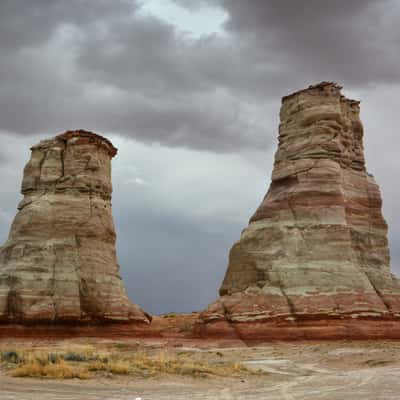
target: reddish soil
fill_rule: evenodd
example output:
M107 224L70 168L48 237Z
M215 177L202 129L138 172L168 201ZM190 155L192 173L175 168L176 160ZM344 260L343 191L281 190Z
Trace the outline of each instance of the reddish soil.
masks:
M63 324L51 325L35 325L0 324L0 338L62 338L82 337L164 339L174 341L208 341L219 342L223 341L242 342L247 344L273 341L278 340L290 341L303 340L330 340L349 339L356 340L379 339L400 339L400 319L353 319L349 318L327 319L314 319L295 321L289 321L275 320L256 322L230 323L225 320L219 320L205 324L199 322L199 314L193 313L191 314L173 314L154 317L150 325L143 323L113 323L93 325Z

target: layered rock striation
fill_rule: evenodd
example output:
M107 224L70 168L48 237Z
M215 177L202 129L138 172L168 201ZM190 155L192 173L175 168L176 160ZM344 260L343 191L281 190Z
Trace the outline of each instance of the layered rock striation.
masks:
M379 188L372 175L366 171L363 147L363 127L359 115L359 102L348 99L341 94L341 87L333 83L323 82L283 98L280 114L279 141L269 190L238 241L230 251L228 268L220 290L220 298L201 314L201 320L208 324L223 320L235 325L243 335L264 335L272 322L294 326L302 321L341 319L397 319L400 315L400 284L391 273L386 223L382 215L382 202ZM247 331L241 323L257 325L258 334Z
M54 321L96 322L103 321L132 321L149 322L149 318L140 308L129 301L120 276L115 247L116 237L111 209L111 160L118 151L108 140L94 133L81 130L66 132L49 140L45 140L32 147L31 158L25 167L22 185L23 200L18 205L18 212L12 224L7 242L0 249L0 322L32 323Z

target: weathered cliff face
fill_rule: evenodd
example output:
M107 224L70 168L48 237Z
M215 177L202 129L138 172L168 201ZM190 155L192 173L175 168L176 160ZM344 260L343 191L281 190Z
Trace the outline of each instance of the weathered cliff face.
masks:
M95 321L139 321L148 322L148 316L128 299L120 277L115 248L116 237L111 210L111 158L118 152L107 139L88 131L69 131L52 139L43 141L32 147L32 155L24 170L22 185L23 199L18 206L19 210L13 222L7 242L0 249L0 320L11 322L68 321L88 322Z
M295 322L303 319L340 318L395 318L400 316L400 284L391 274L386 224L382 216L382 203L379 189L373 177L366 172L363 148L363 127L359 117L359 102L345 98L336 84L324 82L283 98L280 115L279 140L270 188L264 199L230 253L228 269L220 291L221 297L202 314L202 320L207 322L225 319L231 322L249 322L278 320Z

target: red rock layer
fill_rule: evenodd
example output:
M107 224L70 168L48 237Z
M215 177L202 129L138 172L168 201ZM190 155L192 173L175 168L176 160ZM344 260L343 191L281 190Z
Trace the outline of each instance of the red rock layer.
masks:
M341 319L299 319L295 322L281 321L277 322L272 320L259 322L253 321L238 323L233 323L226 319L222 319L206 323L202 322L198 324L196 332L199 337L210 340L238 340L249 345L254 344L272 341L292 341L315 340L341 340L345 339L358 340L383 339L400 339L400 323L398 319L365 319L359 318L355 319L347 318Z
M366 172L363 148L363 127L359 117L359 102L347 99L340 92L340 87L332 83L324 82L283 98L280 116L279 141L270 188L241 237L230 252L228 269L220 291L221 297L202 313L201 322L208 324L224 320L235 324L235 329L246 335L269 336L268 329L274 329L276 319L287 322L289 331L296 331L301 321L325 321L330 327L333 319L377 318L383 320L396 320L400 315L400 284L390 272L390 260L387 236L387 226L381 213L382 203L379 188L373 177Z
M161 342L174 346L178 346L188 344L200 347L215 346L229 346L251 345L273 341L333 340L347 339L358 340L381 339L400 339L400 323L399 319L383 318L332 318L328 319L306 318L288 322L284 319L269 319L268 321L233 323L225 319L221 319L205 323L198 319L196 315L187 316L178 314L172 318L154 317L151 324L136 322L91 324L79 323L29 324L0 324L0 339L38 339L53 340L79 338L140 339Z

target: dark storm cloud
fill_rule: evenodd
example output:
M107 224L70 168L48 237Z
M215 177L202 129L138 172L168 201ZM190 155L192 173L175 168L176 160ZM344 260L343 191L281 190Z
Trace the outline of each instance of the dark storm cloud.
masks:
M287 61L293 73L311 77L322 76L337 79L346 84L357 85L373 82L398 80L400 76L397 66L399 62L398 46L400 37L394 23L392 12L399 17L399 6L393 2L366 0L322 2L318 0L295 2L287 0L256 0L249 2L237 0L227 0L223 2L229 11L231 17L227 24L228 29L236 33L248 36L249 40L253 40L260 52L265 52L265 62L268 58L268 53L272 53L280 62Z
M271 143L277 123L276 118L280 96L318 80L331 79L352 86L399 80L398 30L393 28L400 9L397 4L386 1L321 2L314 0L303 3L276 0L228 1L209 0L179 3L198 13L202 6L213 5L227 10L226 35L206 35L196 38L178 32L174 26L142 12L140 1L33 1L12 0L0 2L0 44L2 52L0 94L0 128L24 134L55 132L76 127L118 133L144 141L216 151L229 151L245 147L266 149Z
M229 15L225 27L235 38L244 44L240 51L243 56L243 64L247 65L246 73L253 75L253 81L261 85L252 95L282 95L297 87L301 88L308 84L321 80L336 80L348 86L358 86L373 83L400 81L400 73L398 67L400 56L398 49L400 42L400 32L397 25L400 9L398 2L390 1L357 0L353 1L340 0L329 2L314 0L299 2L288 0L254 0L250 1L232 0L208 0L198 1L175 0L179 4L189 8L212 3L225 8Z
M110 17L116 17L124 13L127 14L134 12L138 6L135 1L120 0L113 2L105 0L97 0L94 2L90 0L70 0L67 2L60 0L35 0L31 1L21 0L2 0L0 4L0 45L3 51L7 51L14 52L22 48L29 48L43 43L47 41L57 27L65 23L73 23L77 25L82 26Z
M29 7L24 7L24 1L0 3L2 33L1 46L3 54L0 73L3 78L0 87L0 128L24 134L59 131L76 127L83 127L104 132L114 131L141 140L203 149L222 150L251 146L267 145L267 134L259 135L262 128L260 121L246 115L246 107L229 87L232 78L224 65L227 60L234 67L239 55L222 41L213 36L190 40L177 32L172 26L153 17L141 15L139 6L131 1L105 2L31 2Z

